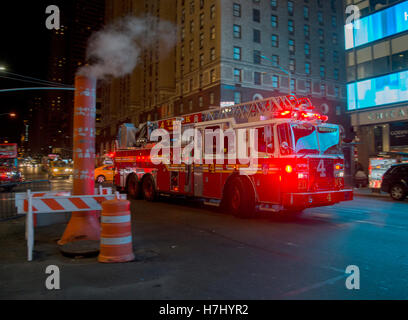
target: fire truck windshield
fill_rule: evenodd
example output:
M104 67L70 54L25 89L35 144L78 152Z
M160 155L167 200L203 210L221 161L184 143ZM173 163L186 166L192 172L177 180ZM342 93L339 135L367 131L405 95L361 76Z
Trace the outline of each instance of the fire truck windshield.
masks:
M312 124L305 123L303 124L299 124L291 125L292 130L295 144L293 150L298 154L341 154L340 141L340 131L338 126L329 126L325 125L319 126L312 125Z
M319 149L317 132L316 127L310 124L301 124L291 125L294 137L295 144L295 148L296 153L301 154L319 154Z

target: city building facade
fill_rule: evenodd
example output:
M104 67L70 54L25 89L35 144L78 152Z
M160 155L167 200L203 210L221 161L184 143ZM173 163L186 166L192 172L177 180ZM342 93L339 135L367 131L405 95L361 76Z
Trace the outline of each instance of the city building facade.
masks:
M113 80L104 87L102 102L102 130L105 141L99 146L105 152L111 150L119 124L129 121L136 125L147 121L193 113L213 107L221 107L274 96L293 94L309 97L321 112L328 115L331 122L343 125L346 135L350 134L349 119L346 113L346 72L344 54L343 0L321 1L309 0L176 0L170 6L168 1L107 0L107 17L108 22L128 14L139 16L147 14L171 21L177 26L177 42L174 50L164 58L159 55L160 45L145 51L140 63L131 76Z
M348 111L351 116L352 125L356 134L358 160L367 172L369 165L369 159L383 153L408 153L408 1L382 0L359 1L345 0L345 7L353 5L358 7L361 14L360 19L346 25L345 31L346 39L346 50L348 105Z

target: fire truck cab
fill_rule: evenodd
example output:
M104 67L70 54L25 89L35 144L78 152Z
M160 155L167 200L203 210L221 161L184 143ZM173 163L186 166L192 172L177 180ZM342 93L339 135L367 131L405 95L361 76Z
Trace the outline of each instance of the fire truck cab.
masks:
M149 123L141 126L132 140L133 146L117 150L115 154L115 183L118 188L126 190L132 198L142 197L150 201L161 195L190 197L203 200L208 205L223 206L236 215L242 217L252 217L259 211L278 212L301 211L305 208L330 205L353 199L353 192L344 188L344 157L341 151L341 130L338 125L325 123L325 117L317 114L309 100L289 96L272 98L217 110L212 110L198 114L187 115L180 119L172 119ZM190 144L206 146L206 148L187 149L188 156L202 161L175 163L174 149L167 156L159 155L166 160L154 165L152 150L158 143L150 140L154 129L165 129L172 133L171 138L173 145L176 140L175 135L174 120L180 120L181 144L182 155ZM187 129L193 129L200 134L195 133L194 138L183 139ZM238 154L240 147L248 157L243 162ZM251 130L256 143L251 151ZM213 131L214 135L206 135L207 130ZM226 132L233 133L232 138Z

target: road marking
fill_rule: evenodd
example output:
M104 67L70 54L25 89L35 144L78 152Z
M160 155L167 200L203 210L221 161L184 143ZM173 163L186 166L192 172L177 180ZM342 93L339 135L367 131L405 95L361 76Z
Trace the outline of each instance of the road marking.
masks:
M316 283L312 285L301 288L296 290L290 291L282 295L284 296L281 297L287 297L299 295L306 292L322 287L326 285L331 285L338 281L347 277L349 275L344 274L321 282Z

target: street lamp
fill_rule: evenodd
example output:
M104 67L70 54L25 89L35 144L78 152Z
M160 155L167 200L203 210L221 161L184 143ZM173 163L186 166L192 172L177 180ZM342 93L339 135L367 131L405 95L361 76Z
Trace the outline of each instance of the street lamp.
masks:
M278 68L285 74L288 75L289 81L289 95L291 95L292 94L291 89L291 73L286 70L280 66L278 64L277 67ZM260 57L263 59L267 60L273 63L275 63L272 60L262 55ZM273 66L273 68L277 68L275 67Z
M6 69L6 67L2 66L0 66L0 71L5 71Z

